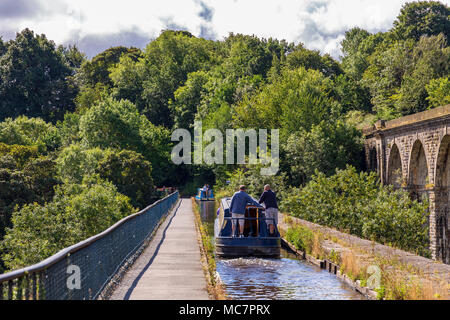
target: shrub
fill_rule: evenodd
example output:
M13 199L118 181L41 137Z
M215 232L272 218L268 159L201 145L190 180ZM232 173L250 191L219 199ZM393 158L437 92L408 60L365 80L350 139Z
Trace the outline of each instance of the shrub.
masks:
M336 175L328 177L321 173L316 173L311 182L302 189L294 189L284 200L282 204L282 210L302 219L333 228L372 240L391 245L426 256L429 254L428 248L429 244L427 218L428 201L419 202L411 199L406 191L400 190L394 191L391 186L381 186L375 173L357 173L356 169L350 166L345 170L337 170Z
M299 225L292 228L289 228L286 234L286 238L288 242L292 243L296 248L301 250L307 253L307 254L311 254L313 250L314 242L314 235L312 231L304 226Z
M82 184L68 184L56 188L56 194L52 202L42 205L36 203L25 205L22 209L14 211L12 217L13 227L9 229L1 246L6 253L3 258L7 267L12 270L34 264L47 258L62 249L86 239L105 230L116 222L130 214L134 211L127 197L119 193L112 183L91 179L85 179Z

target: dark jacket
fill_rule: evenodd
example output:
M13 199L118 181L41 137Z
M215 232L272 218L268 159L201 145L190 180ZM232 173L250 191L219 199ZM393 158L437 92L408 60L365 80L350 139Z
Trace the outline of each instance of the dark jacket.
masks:
M235 193L231 201L230 207L230 211L231 213L240 214L245 214L245 209L246 211L247 204L252 204L258 207L263 207L245 192L241 191Z
M275 208L278 209L276 195L273 191L269 190L268 191L264 191L260 198L259 203L264 203L266 208L267 209L271 208Z

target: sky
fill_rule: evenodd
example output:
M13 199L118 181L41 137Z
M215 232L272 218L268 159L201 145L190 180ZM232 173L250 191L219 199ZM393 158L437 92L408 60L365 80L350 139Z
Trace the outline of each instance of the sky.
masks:
M284 39L290 42L303 43L307 48L320 50L321 54L328 53L338 59L340 55L340 44L346 31L353 27L358 26L370 32L386 31L390 29L402 6L408 0L0 0L0 36L5 40L14 39L17 32L29 28L37 33L44 34L58 44L69 45L75 44L90 58L110 47L119 45L143 48L160 34L162 29L189 30L193 35L215 40L222 40L231 32L270 38ZM450 0L444 0L440 2L450 5Z

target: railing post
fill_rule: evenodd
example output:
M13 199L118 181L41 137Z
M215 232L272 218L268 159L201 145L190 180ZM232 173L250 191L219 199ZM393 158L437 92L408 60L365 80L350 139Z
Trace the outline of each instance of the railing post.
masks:
M28 274L25 278L25 300L30 300L30 277Z
M18 278L17 283L17 300L22 300L23 292L22 293L23 289L23 282L24 278L23 277L19 277L21 278Z
M37 278L36 273L33 273L32 276L32 300L37 300Z
M13 300L13 280L9 280L11 281L8 281L8 300Z
M43 271L39 273L39 280L38 297L39 295L38 300L44 300L45 298L45 290L44 285L45 271Z

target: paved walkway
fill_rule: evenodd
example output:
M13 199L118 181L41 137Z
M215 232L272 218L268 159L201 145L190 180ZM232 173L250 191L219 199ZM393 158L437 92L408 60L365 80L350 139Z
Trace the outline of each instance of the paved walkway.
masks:
M209 299L206 287L206 279L202 268L200 250L197 237L191 199L182 199L177 209L170 215L160 227L150 244L125 275L110 299L115 300L205 300Z

